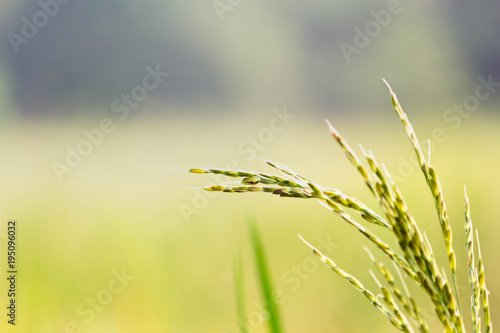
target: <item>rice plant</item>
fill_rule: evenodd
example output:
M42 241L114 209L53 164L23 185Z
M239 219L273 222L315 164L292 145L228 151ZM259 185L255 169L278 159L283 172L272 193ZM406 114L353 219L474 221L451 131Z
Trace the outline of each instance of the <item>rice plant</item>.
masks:
M353 227L391 260L400 281L398 284L385 262L379 260L366 248L369 255L373 262L379 277L370 271L381 291L376 292L369 290L356 278L338 266L332 259L327 257L301 237L304 242L325 265L344 279L359 292L399 330L405 332L429 332L429 325L419 306L406 286L407 282L414 283L427 294L437 318L442 325L445 332L465 333L466 329L464 323L464 312L460 305L456 277L456 260L453 244L453 237L443 193L437 173L430 163L430 151L428 158L424 154L412 126L390 86L384 81L389 89L393 107L401 121L417 157L418 163L433 198L442 233L451 279L447 277L445 268L438 265L430 242L409 211L405 199L383 164L379 164L372 152L366 152L361 148L368 167L364 165L359 157L334 127L327 121L330 132L351 163L358 171L369 190L379 203L383 215L379 215L356 198L348 196L340 190L323 186L298 174L286 166L270 161L265 162L283 175L247 171L207 168L195 168L188 171L198 174L212 173L240 179L240 185L216 185L204 188L208 191L219 191L231 193L257 192L268 193L283 197L305 198L318 200L324 207ZM477 333L482 332L482 323L486 333L493 332L483 263L480 250L477 229L475 242L468 198L465 193L464 226L465 230L468 267L468 276L472 291L470 313L472 317L472 332ZM383 228L397 240L398 247L391 247L387 242L375 235L369 228ZM397 285L403 284L403 292ZM479 260L476 264L475 252ZM474 243L478 248L474 251Z

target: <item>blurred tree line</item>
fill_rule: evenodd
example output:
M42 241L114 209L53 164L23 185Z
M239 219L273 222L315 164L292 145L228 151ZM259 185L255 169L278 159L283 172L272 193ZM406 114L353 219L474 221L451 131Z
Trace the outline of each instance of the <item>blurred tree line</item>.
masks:
M486 76L490 74L500 82L500 39L498 34L500 33L500 2L493 0L481 0L477 1L465 0L458 0L456 1L451 1L452 10L453 26L462 50L473 68L473 72L479 75Z
M486 76L491 74L500 81L500 41L497 37L500 27L500 3L494 0L484 1L455 0L447 2L419 4L408 1L400 1L400 12L379 21L380 34L368 39L368 45L359 48L360 53L352 53L350 62L339 45L344 42L355 46L356 28L364 32L367 23L388 12L388 1L340 3L330 1L312 2L298 1L255 2L235 1L147 1L111 0L106 1L40 0L4 5L0 28L3 38L0 47L2 64L0 68L14 102L24 114L64 113L69 114L101 107L109 107L115 99L142 83L148 67L159 67L170 75L165 81L148 94L168 111L178 106L189 107L199 111L235 109L244 105L251 107L278 105L293 103L319 111L352 106L366 107L381 98L381 78L386 77L398 87L404 97L430 103L460 97L479 75ZM217 3L226 5L217 9Z

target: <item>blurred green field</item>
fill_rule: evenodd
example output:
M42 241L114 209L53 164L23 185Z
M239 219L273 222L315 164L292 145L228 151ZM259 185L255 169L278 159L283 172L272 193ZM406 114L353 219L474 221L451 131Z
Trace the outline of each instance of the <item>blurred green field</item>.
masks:
M216 183L211 176L184 173L163 168L187 169L191 167L237 165L242 169L274 171L248 153L252 136L266 138L259 142L258 156L279 162L324 185L340 189L374 208L378 208L360 178L329 134L322 118L300 113L279 131L262 134L262 128L269 128L273 113L268 118L243 115L239 118L141 117L116 125L78 166L58 180L51 163L64 161L66 145L74 147L83 137L81 130L94 128L100 119L35 122L17 120L3 125L0 131L0 185L1 243L4 250L7 219L18 220L18 312L16 332L173 332L178 333L237 332L233 271L233 257L240 249L243 253L249 298L248 309L252 332L266 332L245 216L249 212L255 213L267 253L274 285L280 294L281 315L287 332L391 332L395 330L386 319L344 281L319 263L296 235L300 234L334 259L339 265L376 291L376 285L368 273L372 266L361 245L368 245L359 234L314 201L279 198L263 194L207 194L192 188ZM408 112L421 141L429 138L438 126L447 137L433 148L432 163L440 176L454 231L454 243L457 254L462 307L468 319L469 289L466 272L465 239L463 229L463 185L466 184L471 203L473 222L479 230L494 323L500 316L499 224L496 210L500 196L500 118L484 114L466 119L456 130L443 121L441 113L420 119ZM431 196L418 169L407 162L411 148L397 117L391 113L389 109L374 113L372 118L328 117L354 148L360 142L393 172L401 176L400 186L414 215L429 235L440 262L446 263L443 241ZM8 329L5 318L5 301L2 301L2 331ZM0 279L0 294L6 295L6 279ZM432 314L430 302L424 312Z

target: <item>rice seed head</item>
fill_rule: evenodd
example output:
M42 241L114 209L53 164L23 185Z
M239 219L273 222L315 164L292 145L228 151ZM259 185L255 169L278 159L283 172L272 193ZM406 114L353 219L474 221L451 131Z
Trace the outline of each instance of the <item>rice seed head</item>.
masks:
M375 296L371 291L367 290L359 280L345 271L338 267L333 260L325 256L317 249L305 240L299 235L300 239L307 245L312 249L313 254L325 264L329 268L347 281L348 281L350 285L360 292L364 297L368 299L373 306L387 317L392 324L400 330L406 332L412 332L405 329L404 323L399 320L386 306L379 301L378 297Z
M399 102L395 93L385 79L383 80L390 92L393 107L403 124L407 134L413 146L418 159L419 164L421 168L433 195L444 238L449 260L450 269L454 275L456 269L456 260L452 244L452 234L445 203L443 198L442 191L436 172L425 159L420 145L413 128Z
M478 274L479 288L481 293L481 297L483 302L483 311L485 323L485 329L486 333L492 333L492 325L490 309L489 304L489 291L486 286L485 279L484 265L482 259L479 239L478 232L476 228L476 235L478 251Z
M338 132L331 124L326 118L325 120L331 133L334 138L344 151L348 159L361 175L365 181L370 191L374 193L374 189L369 175L356 154L344 139Z
M452 233L449 221L446 207L438 177L435 171L425 159L415 132L406 114L403 110L398 100L396 95L386 80L383 80L389 90L393 107L403 124L404 128L417 156L418 161L422 171L434 198L436 208L442 231L448 257L449 266L452 273L454 290L455 294L448 295L448 290L444 290L445 296L456 305L456 309L450 313L458 327L458 332L464 332L464 328L458 295L458 290L456 280L456 259L452 243ZM448 303L448 308L452 305Z
M415 300L411 295L401 274L401 270L422 289L427 293L431 300L437 317L443 325L445 332L458 333L465 332L455 275L456 269L456 261L451 227L441 185L435 169L430 165L431 151L428 141L428 155L426 160L412 125L389 84L384 80L389 89L393 107L401 121L417 157L418 162L434 200L448 259L448 265L452 274L454 292L443 268L438 266L430 243L425 233L421 232L396 184L383 164L378 164L372 151L367 152L360 146L369 168L364 167L354 151L334 127L326 120L330 132L342 149L352 165L358 170L369 189L378 201L385 216L377 214L362 202L336 189L324 187L298 174L285 165L270 161L264 160L267 164L281 172L283 176L249 171L219 169L210 167L189 169L190 173L201 174L210 173L240 179L238 184L230 185L226 183L205 187L205 190L232 193L258 192L269 193L277 196L314 199L352 226L386 255L393 263L400 278L405 294L398 288L390 271L369 253L376 267L385 280L385 286L380 284L382 296L378 297L364 288L360 281L341 269L330 259L306 242L312 249L314 254L327 266L345 279L360 292L400 330L412 333L412 327L398 308L398 304L403 306L404 310L421 333L429 332L429 328ZM482 304L486 332L492 332L491 317L483 263L479 246L479 239L477 239L477 258L474 254L473 229L468 198L466 194L464 221L468 262L468 274L473 293L471 300L471 313L475 332L480 332L480 309ZM364 221L384 228L394 235L399 246L396 251L374 233L356 220L348 213L349 209L355 211ZM477 268L474 264L478 258Z
M382 262L377 262L375 258L368 248L364 247L365 250L381 275L382 275L388 284L390 290L395 296L398 301L402 304L405 311L414 321L418 327L419 331L422 333L428 333L429 331L428 323L426 321L423 317L421 311L412 297L411 297L402 277L401 278L404 287L407 293L408 297L404 296L400 289L398 288L392 275ZM380 287L381 285L371 271L370 272ZM393 263L399 274L401 274L399 269L395 263ZM411 326L406 319L407 324L411 330Z
M465 185L464 187L465 197L464 204L465 208L464 217L464 225L466 237L466 246L468 261L468 276L469 282L471 286L472 291L471 300L471 313L473 328L473 332L476 333L480 332L480 325L481 323L479 319L480 305L480 294L481 296L480 285L478 279L478 273L475 267L473 232L472 220L470 214L470 208L469 199L466 192Z

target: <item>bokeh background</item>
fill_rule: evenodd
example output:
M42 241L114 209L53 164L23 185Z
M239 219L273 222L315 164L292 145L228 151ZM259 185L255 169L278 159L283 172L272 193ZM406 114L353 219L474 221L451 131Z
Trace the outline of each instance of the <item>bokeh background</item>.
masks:
M475 225L479 230L494 321L500 319L499 238L500 158L500 74L499 3L495 1L257 1L233 0L195 1L44 0L13 2L0 0L0 205L2 268L6 262L6 232L8 219L18 220L18 315L16 328L7 325L3 310L1 328L19 332L238 332L233 272L234 255L242 253L247 285L248 319L253 332L266 332L266 315L262 308L245 215L255 215L266 250L275 289L280 293L280 312L287 332L393 332L391 324L343 280L318 263L296 235L300 234L375 291L377 286L370 276L371 262L362 248L367 242L354 230L313 201L280 198L255 194L208 194L198 188L222 179L171 170L207 166L231 167L272 172L270 168L252 155L277 161L326 186L337 188L378 208L360 178L330 136L323 120L327 117L356 149L358 143L373 151L397 179L413 213L433 243L441 263L446 264L444 248L431 196L411 157L411 147L391 106L388 93L381 79L386 78L397 93L422 142L432 139L432 163L439 173L449 209L459 267L458 279L464 310L468 315L469 298L463 225L463 187L466 183ZM2 309L7 305L5 278L0 281ZM423 303L431 324L438 331L429 303Z

